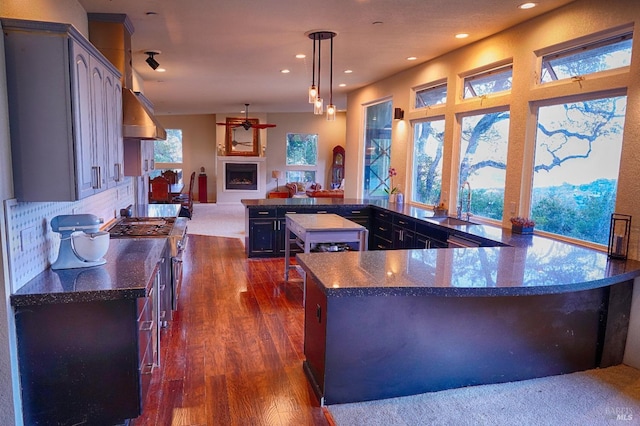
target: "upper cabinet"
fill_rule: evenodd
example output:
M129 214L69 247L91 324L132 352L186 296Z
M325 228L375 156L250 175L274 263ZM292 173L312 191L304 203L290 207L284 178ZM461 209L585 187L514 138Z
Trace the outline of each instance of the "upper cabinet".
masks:
M5 46L13 170L15 197L21 201L76 201L119 184L123 180L122 93L119 71L79 33L71 25L7 19L1 19Z

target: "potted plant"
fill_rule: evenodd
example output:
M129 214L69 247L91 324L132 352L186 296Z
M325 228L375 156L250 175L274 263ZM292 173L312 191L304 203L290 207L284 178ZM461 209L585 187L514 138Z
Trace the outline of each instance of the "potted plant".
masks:
M397 175L397 171L394 167L390 167L388 170L388 174L390 183L389 184L389 188L384 188L384 192L388 194L388 201L391 202L395 202L396 200L396 196L399 192L399 188L398 187L393 185L393 177Z
M512 226L512 232L520 234L532 234L534 229L535 223L534 221L528 218L522 217L512 217L510 219Z

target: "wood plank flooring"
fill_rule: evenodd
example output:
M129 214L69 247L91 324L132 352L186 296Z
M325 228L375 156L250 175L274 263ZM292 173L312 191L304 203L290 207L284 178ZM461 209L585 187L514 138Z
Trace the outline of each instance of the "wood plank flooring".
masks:
M154 375L142 415L132 423L136 426L197 425L330 425L303 373L303 324L302 291L300 285L283 283L284 259L247 259L239 239L190 235L184 263L184 277L178 302L178 309L169 328L163 331L161 342L162 365L158 374Z

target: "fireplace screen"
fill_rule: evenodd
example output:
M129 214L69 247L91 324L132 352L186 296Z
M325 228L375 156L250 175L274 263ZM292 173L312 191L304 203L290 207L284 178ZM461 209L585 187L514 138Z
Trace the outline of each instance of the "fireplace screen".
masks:
M258 165L249 163L226 163L225 168L225 188L228 190L257 190L258 188L257 173Z

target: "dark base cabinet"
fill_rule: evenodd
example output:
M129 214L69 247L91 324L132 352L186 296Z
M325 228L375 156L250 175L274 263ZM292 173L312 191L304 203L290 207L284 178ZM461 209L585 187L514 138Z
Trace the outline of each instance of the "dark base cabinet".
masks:
M137 338L137 299L126 299L109 301L43 305L16 308L16 323L24 421L25 425L73 425L78 424L113 425L141 414L141 392L138 370L139 364Z
M323 404L336 404L381 399L476 385L508 382L562 374L620 364L623 356L633 281L590 290L544 295L484 297L446 297L429 295L387 296L336 295L327 297L323 286L307 271L307 296L305 308L304 370L315 392Z

